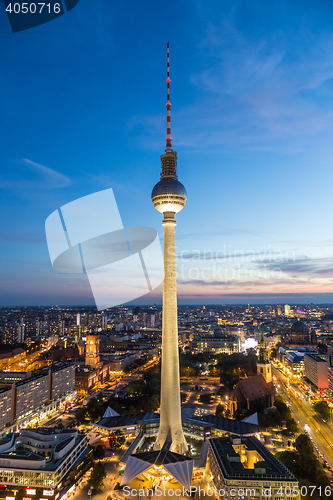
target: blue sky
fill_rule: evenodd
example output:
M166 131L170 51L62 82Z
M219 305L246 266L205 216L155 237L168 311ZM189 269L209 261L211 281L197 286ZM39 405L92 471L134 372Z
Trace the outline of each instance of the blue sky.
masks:
M318 5L310 1L223 1L214 0L152 1L80 0L79 4L67 14L45 25L13 34L4 10L0 5L0 131L0 199L1 221L0 244L0 305L93 304L90 286L85 276L58 274L51 266L45 238L44 223L49 214L64 204L91 193L113 187L124 225L145 225L155 227L162 237L161 216L154 210L150 200L151 189L159 179L160 166L159 157L165 148L166 42L170 41L172 122L173 148L178 151L178 177L188 190L187 206L177 217L177 241L179 300L184 303L332 302L333 243L331 233L333 160L333 3L323 0ZM160 301L162 291L158 289L142 301Z

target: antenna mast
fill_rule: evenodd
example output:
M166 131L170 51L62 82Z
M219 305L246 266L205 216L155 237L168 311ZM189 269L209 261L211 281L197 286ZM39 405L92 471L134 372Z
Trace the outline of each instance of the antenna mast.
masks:
M172 143L171 145L172 140L171 133L171 112L170 91L170 74L169 53L169 41L167 44L167 81L166 79L167 87L167 102L166 106L167 110L167 127L166 148L166 152L172 151Z

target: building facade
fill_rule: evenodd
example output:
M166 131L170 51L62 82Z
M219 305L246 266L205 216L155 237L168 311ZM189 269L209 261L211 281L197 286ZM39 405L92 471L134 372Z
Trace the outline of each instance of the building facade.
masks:
M87 435L80 435L77 430L45 428L38 429L23 429L17 434L9 434L1 440L0 449L0 483L6 487L5 498L33 498L37 500L45 497L50 500L57 500L60 494L61 484L66 476L87 453Z
M215 354L231 354L239 352L239 338L235 336L229 336L227 335L218 337L212 336L200 336L194 339L191 343L191 349L193 354L197 354L203 352L214 355Z
M326 389L329 387L328 382L328 362L317 354L304 354L304 360L305 376L319 389Z
M64 396L71 393L75 390L75 367L67 363L60 364L29 376L29 372L23 372L24 377L16 377L8 373L8 379L2 384L0 384L0 430L7 426L32 415L35 411Z

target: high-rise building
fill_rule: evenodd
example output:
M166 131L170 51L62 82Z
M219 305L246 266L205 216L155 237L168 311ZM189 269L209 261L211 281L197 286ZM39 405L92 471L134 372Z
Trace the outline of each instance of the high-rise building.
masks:
M12 344L17 342L18 340L19 324L15 321L10 321L5 323L5 325L3 329L2 338L2 343L7 344Z
M290 314L290 307L289 305L285 305L284 308L284 312L285 316L289 316Z
M185 453L188 448L182 429L180 391L179 355L178 334L177 299L175 244L175 228L176 224L175 215L183 209L186 203L187 195L185 188L178 180L177 171L177 153L172 149L171 124L170 84L169 61L169 43L167 49L167 132L165 153L161 155L162 172L159 182L154 186L151 197L154 207L164 215L162 223L164 227L164 269L163 292L162 341L161 382L161 400L159 432L154 446L154 450L160 450L168 438L172 440L171 451L181 454Z
M21 318L21 320L18 326L18 343L24 343L25 339L25 325L23 321L23 318Z
M102 315L101 322L101 326L102 330L106 330L107 328L107 317L106 315Z
M281 305L277 305L277 315L281 315Z

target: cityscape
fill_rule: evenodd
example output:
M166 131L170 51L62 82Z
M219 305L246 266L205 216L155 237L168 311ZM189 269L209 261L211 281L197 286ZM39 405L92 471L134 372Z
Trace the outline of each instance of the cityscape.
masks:
M333 406L333 307L328 305L291 306L278 304L257 306L178 306L180 399L182 428L188 448L185 453L193 464L190 483L170 470L152 464L140 474L125 470L130 458L150 454L159 426L162 338L162 306L122 306L98 312L95 307L2 307L0 311L2 343L0 364L1 458L11 472L3 470L1 498L65 498L96 495L120 498L135 489L150 488L157 493L164 488L190 491L199 498L209 490L230 492L235 479L239 479L239 488L248 489L248 498L264 497L260 490L272 487L272 496L288 496L309 486L309 470L305 475L294 460L301 460L307 445L315 471L311 479L316 487L312 495L320 496L320 488L330 487L333 467L332 441L333 435L331 413ZM232 451L237 468L225 469ZM56 446L65 450L60 461L55 459ZM22 469L22 456L28 461L30 467ZM250 490L254 483L251 473L256 473L254 495ZM283 495L277 493L282 485Z
M333 107L333 4L325 0L318 6L309 1L285 0L270 5L260 0L147 2L143 4L65 0L47 3L4 1L0 9L0 38L5 40L1 70L0 205L0 500L112 500L169 498L203 500L312 500L333 496L333 322L331 210Z

